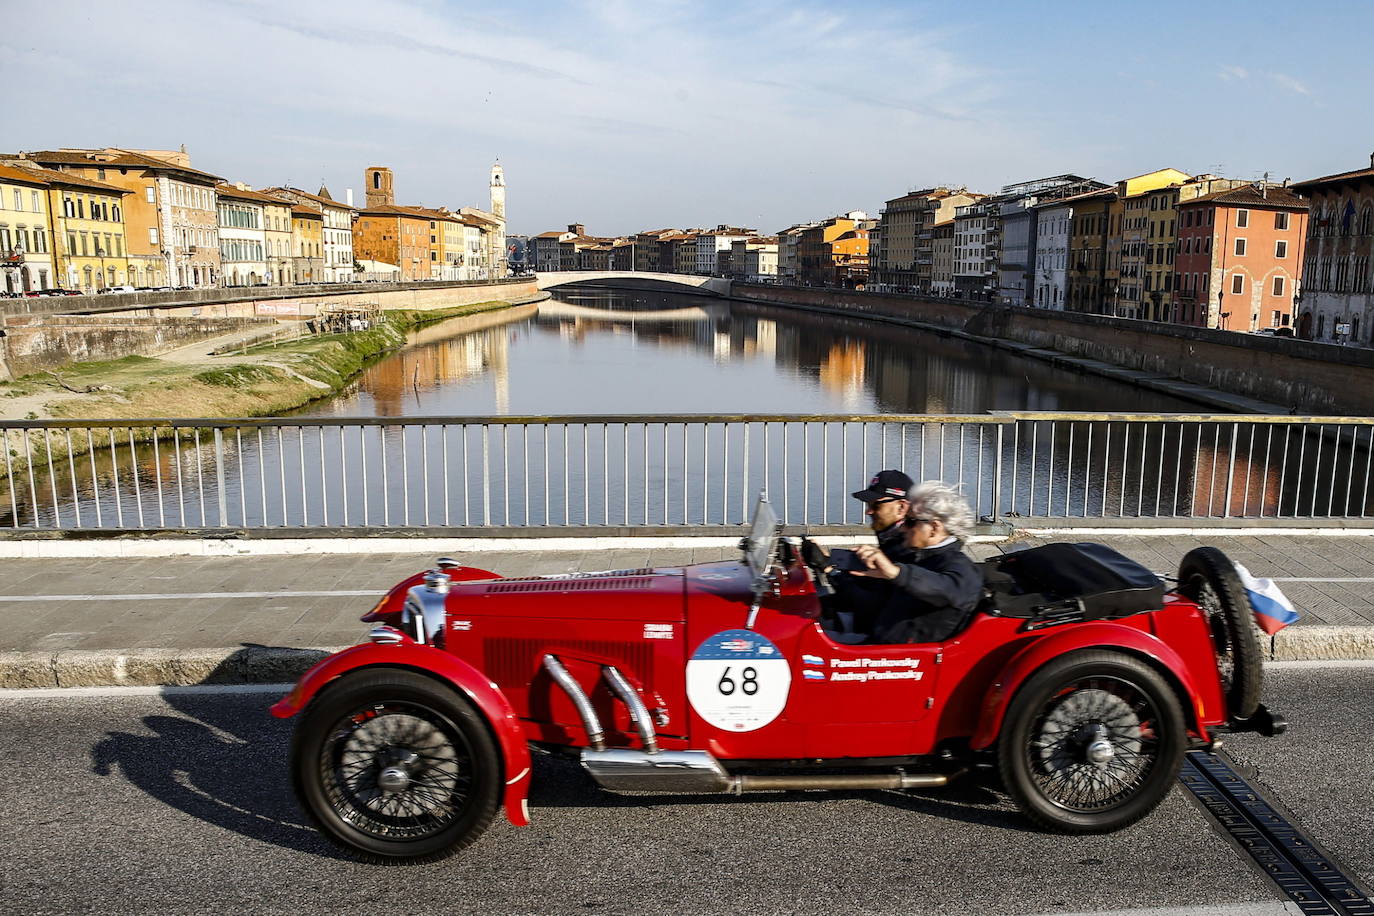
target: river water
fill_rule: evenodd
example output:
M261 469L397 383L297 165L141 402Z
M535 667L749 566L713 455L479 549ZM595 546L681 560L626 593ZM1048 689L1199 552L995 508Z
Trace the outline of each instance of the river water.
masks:
M992 410L1199 412L1199 405L1104 378L1080 374L994 348L916 330L683 294L590 289L557 291L553 300L513 312L454 320L414 333L410 347L374 365L345 391L300 412L312 416L425 416L667 414L977 414Z

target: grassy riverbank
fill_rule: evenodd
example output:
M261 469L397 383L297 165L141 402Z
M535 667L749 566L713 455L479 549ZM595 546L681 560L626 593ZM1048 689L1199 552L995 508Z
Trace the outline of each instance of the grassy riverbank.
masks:
M308 337L255 346L233 355L210 357L198 346L193 357L168 358L129 356L118 360L72 364L53 374L29 375L0 385L0 425L4 420L41 419L209 418L274 416L337 392L373 362L405 345L410 330L448 319L511 308L512 302L492 301L430 311L401 310L385 312L385 322L370 330ZM20 431L8 431L5 443L12 458L20 458L24 444ZM47 458L44 436L31 434L29 448L40 461ZM65 437L60 443L54 438L52 457L66 457ZM84 435L73 441L73 454L85 451ZM6 474L0 462L0 478Z

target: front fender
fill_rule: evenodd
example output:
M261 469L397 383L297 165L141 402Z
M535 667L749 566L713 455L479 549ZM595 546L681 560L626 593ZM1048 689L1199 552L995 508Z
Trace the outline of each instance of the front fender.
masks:
M522 724L510 703L498 686L472 665L441 650L407 641L397 645L361 644L327 657L308 670L287 695L271 707L271 713L278 718L289 718L303 709L330 682L355 670L372 667L397 667L411 669L437 678L460 692L481 711L492 729L503 757L505 786L503 802L507 818L514 826L527 826L529 822L527 799L531 773L531 759Z
M1010 659L987 694L977 729L970 743L971 749L982 750L993 744L1000 732L1007 708L1022 684L1039 668L1056 657L1081 649L1118 649L1153 662L1166 679L1178 683L1185 695L1182 699L1191 707L1193 721L1200 737L1207 739L1202 723L1206 720L1204 704L1185 663L1176 651L1153 634L1132 627L1103 622L1078 625L1036 640Z

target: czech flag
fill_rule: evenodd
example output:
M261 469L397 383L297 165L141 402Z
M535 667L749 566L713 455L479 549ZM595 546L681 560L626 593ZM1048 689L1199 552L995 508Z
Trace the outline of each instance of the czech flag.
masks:
M1272 635L1299 619L1299 614L1277 585L1269 578L1254 578L1245 567L1235 563L1235 568L1242 583L1245 588L1258 625L1267 634Z

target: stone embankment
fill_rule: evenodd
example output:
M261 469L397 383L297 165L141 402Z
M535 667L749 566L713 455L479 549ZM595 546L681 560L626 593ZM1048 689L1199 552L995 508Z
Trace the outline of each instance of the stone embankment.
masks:
M1023 354L1118 377L1186 397L1195 397L1174 383L1225 393L1231 398L1212 400L1220 408L1242 412L1277 412L1319 416L1374 416L1374 349L1352 347L1121 318L871 292L800 288L734 283L731 298L909 324L1017 350Z
M57 370L76 362L114 360L129 356L156 356L184 343L255 325L268 329L276 322L297 322L338 306L365 306L386 311L435 311L493 301L524 302L541 295L531 277L497 281L388 284L336 284L306 287L196 290L32 299L0 300L0 382L40 372Z
M548 295L536 292L523 297L422 309L396 309L386 312L387 320L375 327L355 332L304 337L238 349L239 339L261 333L257 326L164 353L157 358L129 356L117 360L71 364L58 372L47 372L0 384L0 421L47 419L68 420L173 417L248 417L277 415L338 391L372 362L405 345L411 331L453 318L470 317L477 327L489 325L497 312L520 318L537 308L532 302ZM96 429L89 444L85 435L46 437L39 431L30 432L28 447L37 463L66 458L68 451L81 455L91 443L97 447L108 441L108 429ZM23 454L24 430L12 429L3 433L3 443L14 454ZM218 357L209 353L229 341L234 351ZM135 438L149 433L135 430ZM0 477L7 473L0 463Z

